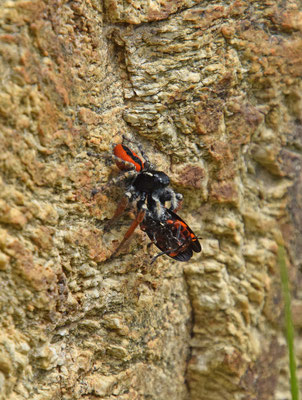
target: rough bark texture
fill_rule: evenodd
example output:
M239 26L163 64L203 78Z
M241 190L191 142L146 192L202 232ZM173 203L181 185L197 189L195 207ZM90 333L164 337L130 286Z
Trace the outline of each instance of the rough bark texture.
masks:
M293 289L293 310L298 334L302 329L301 275L298 268L302 263L302 185L301 162L302 136L302 14L300 1L200 1L188 0L168 1L63 1L2 1L0 17L0 133L1 137L0 250L0 387L1 399L18 400L76 399L233 400L290 399L286 347L283 332L282 298L276 252L281 231L289 254L289 268ZM112 214L122 191L116 188L91 198L91 190L118 172L105 161L112 144L120 141L122 132L140 141L152 160L171 177L173 187L185 195L184 207L180 213L201 238L204 252L183 265L162 256L151 268L147 237L139 229L131 243L117 259L108 259L130 222L129 214L107 234L103 232L104 223ZM298 363L302 361L302 343L296 336ZM86 151L100 152L100 160L88 158Z

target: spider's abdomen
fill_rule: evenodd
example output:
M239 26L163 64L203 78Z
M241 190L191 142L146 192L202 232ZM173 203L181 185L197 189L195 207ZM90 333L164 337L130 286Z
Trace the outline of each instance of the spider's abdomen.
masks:
M114 147L114 154L116 157L116 163L118 167L122 170L129 170L134 167L135 168L137 172L139 172L144 168L144 164L140 157L129 148L123 144L119 144Z
M159 171L154 171L150 171L142 172L138 175L133 184L136 190L141 192L150 193L158 189L167 187L169 185L170 181L169 177L163 172Z

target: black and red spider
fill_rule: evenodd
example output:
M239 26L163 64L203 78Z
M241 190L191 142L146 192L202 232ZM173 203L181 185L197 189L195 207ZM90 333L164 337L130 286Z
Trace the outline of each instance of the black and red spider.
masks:
M156 215L160 219L163 208L166 202L170 202L170 209L174 210L178 208L182 199L182 195L174 192L170 187L169 189L170 179L164 172L156 170L150 163L148 158L139 145L139 148L145 160L145 162L135 153L128 147L123 144L119 144L114 147L113 153L114 152L116 164L122 170L128 172L122 177L126 182L126 191L125 195L130 203L137 201L137 210L146 209L146 207ZM123 199L121 204L124 204Z
M196 236L185 222L173 212L180 208L182 199L182 195L173 191L169 186L170 179L164 172L156 170L150 163L142 149L138 144L138 147L145 161L124 144L119 144L114 147L114 152L116 164L125 174L119 178L125 180L126 191L107 227L123 213L128 205L136 202L137 214L135 219L126 233L122 241L114 253L117 254L125 243L131 236L138 225L145 231L154 244L163 252L159 255L165 254L179 261L187 261L192 257L193 251L197 252L201 252L201 247ZM169 203L169 208L166 207L166 203Z

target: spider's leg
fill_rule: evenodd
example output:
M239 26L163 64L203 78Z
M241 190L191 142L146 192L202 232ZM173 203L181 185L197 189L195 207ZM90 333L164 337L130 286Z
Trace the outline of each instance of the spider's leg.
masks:
M116 176L116 177L111 179L108 183L107 185L115 185L123 180L130 180L137 176L137 172L134 170L128 170L124 171L121 171L120 175Z
M87 154L87 156L97 158L103 160L105 160L105 165L111 165L113 162L114 157L111 153L105 152L105 154L95 153L89 151L85 154Z
M114 251L112 255L117 255L126 242L128 241L134 232L136 228L143 220L146 212L145 208L142 208L138 213L135 219L132 223L130 227L126 233L123 239L115 251Z
M146 194L142 192L140 199L137 203L137 205L138 213L135 219L126 233L122 241L114 253L117 253L124 244L131 236L136 228L143 220L145 215L146 209L145 203L146 199ZM131 191L127 192L126 191L126 196L131 196L129 201L134 201L137 197L137 193L134 192L136 191L130 192ZM116 218L121 214L117 213L118 209L113 218L115 218L115 215L118 214Z
M124 196L119 203L112 218L111 218L103 230L108 231L111 226L113 223L115 221L120 217L130 203L131 203L137 198L137 194L132 186L130 186Z
M109 221L104 228L105 233L106 232L109 231L114 221L116 221L123 213L127 207L129 203L129 196L127 196L125 195L121 200L118 205L113 216Z
M165 210L164 206L165 202L162 202L161 199L161 189L152 193L151 196L152 201L148 202L152 204L152 212L154 212L157 220L158 219L161 220L165 214Z
M175 206L174 208L173 203L171 200L171 207L173 206L173 208L171 208L170 207L171 211L177 212L180 208L181 209L183 201L183 195L179 193L174 193L175 195Z
M145 167L146 169L151 167L151 164L148 157L144 151L142 147L138 142L137 145L137 146L145 161ZM146 165L147 163L147 167Z
M104 185L99 188L94 188L91 193L92 195L93 196L104 191L107 191L112 185L116 185L125 180L129 180L135 178L136 174L137 175L136 171L121 171L121 174L111 179Z
M137 203L137 207L138 211L140 211L145 203L146 202L147 194L143 192L140 196L140 200Z
M171 205L169 209L172 211L176 211L181 208L183 196L179 193L175 193L171 188L165 188L160 191L159 198L162 204L165 205L166 201L170 201Z
M102 154L96 153L95 153L88 151L87 154L90 158L91 157L100 158L100 159L104 157Z

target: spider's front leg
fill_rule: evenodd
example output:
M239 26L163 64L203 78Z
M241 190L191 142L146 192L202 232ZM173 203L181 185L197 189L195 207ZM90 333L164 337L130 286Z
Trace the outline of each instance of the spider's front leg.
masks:
M168 188L162 188L164 189L159 189L152 193L153 207L153 209L157 218L160 219L165 215L165 206L166 202L170 202L170 210L175 212L181 208L183 196L179 193L175 193L172 189Z
M112 218L111 218L105 226L104 229L105 232L109 231L112 225L122 214L125 210L129 204L129 198L128 196L124 196L119 203Z
M170 210L176 212L180 209L181 209L183 201L183 195L179 193L175 193L173 192L175 196L175 198L172 202L171 200L171 205Z
M121 216L129 204L133 202L137 197L137 195L134 188L131 185L130 187L121 200L118 205L113 216L108 222L104 229L105 232L109 230L114 222Z
M140 193L140 199L137 203L137 206L138 212L135 219L132 223L130 227L124 236L123 240L121 242L117 248L113 253L113 254L117 255L126 242L128 241L134 232L137 226L141 224L145 216L146 210L147 210L147 206L145 205L146 197L146 193L142 193L141 195ZM134 192L132 196L133 196L134 200L137 196L138 198L138 194Z
M163 206L165 203L169 201L170 202L170 206L169 208L170 210L175 212L181 208L183 198L182 194L178 193L175 193L171 188L165 188L160 191L159 195L159 199Z
M120 175L114 178L110 179L107 183L102 186L101 187L92 189L91 194L94 197L97 193L101 193L107 191L112 185L115 186L118 184L122 183L124 181L133 181L137 174L136 171L132 170L130 171L121 171Z
M132 223L130 227L126 233L123 239L117 248L112 254L112 256L114 255L118 255L121 249L124 245L130 238L134 232L137 226L143 221L146 211L145 207L143 207L138 213L135 219Z

